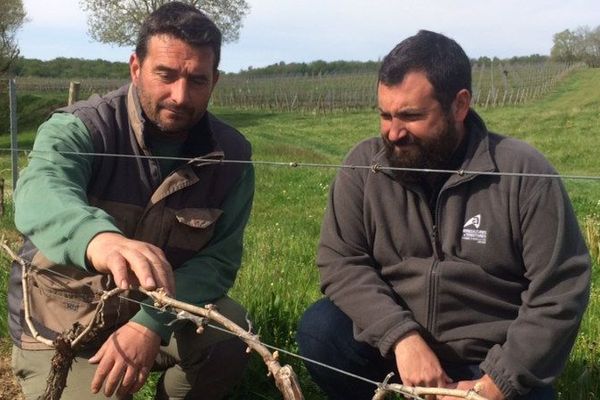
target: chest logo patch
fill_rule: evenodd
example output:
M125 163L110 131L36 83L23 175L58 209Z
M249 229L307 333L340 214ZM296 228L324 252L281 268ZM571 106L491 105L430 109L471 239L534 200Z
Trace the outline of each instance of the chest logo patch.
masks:
M473 241L479 244L486 244L487 240L487 231L479 229L481 225L481 215L479 214L467 220L463 227L462 240Z

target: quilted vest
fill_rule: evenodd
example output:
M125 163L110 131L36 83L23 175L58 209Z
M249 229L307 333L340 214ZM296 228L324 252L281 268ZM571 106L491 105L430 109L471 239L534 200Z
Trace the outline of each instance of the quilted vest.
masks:
M220 159L250 161L251 145L240 133L207 112L201 121L194 127L185 144L183 158L192 159L179 166L166 177L161 177L159 162L153 159L145 141L145 123L135 88L130 84L102 97L97 96L56 111L72 113L82 121L91 135L95 152L92 174L87 190L89 204L104 210L114 218L117 227L129 238L147 242L161 248L174 269L203 249L210 240L228 194L245 170L244 163L219 163ZM103 291L115 287L110 275L94 273L72 265L57 265L46 258L26 237L19 255L36 267L29 275L29 299L33 324L40 334L50 339L71 328L75 322L86 324L90 321ZM32 338L24 318L22 280L22 267L17 263L13 263L9 286L9 326L14 343L25 349L48 348ZM140 307L134 303L113 297L105 304L103 325L97 335L98 341L103 340L118 327L129 320Z

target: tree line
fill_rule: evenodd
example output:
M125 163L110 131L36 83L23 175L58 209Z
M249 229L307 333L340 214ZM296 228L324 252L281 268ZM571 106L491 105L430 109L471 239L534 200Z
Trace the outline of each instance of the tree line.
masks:
M19 57L13 62L12 71L16 77L35 77L69 79L101 78L106 79L129 79L129 67L127 62L112 62L100 59L92 60L60 57L52 60L44 61L37 59L30 59ZM296 62L286 63L282 61L268 66L257 68L250 67L237 73L228 73L225 75L253 78L276 76L319 76L317 75L376 73L381 61L329 61L317 60L312 62ZM516 64L523 63L539 63L548 61L549 57L537 54L527 56L514 57L506 59L483 57L471 60L473 64L483 64L488 65L494 63Z
M129 76L129 68L127 62L112 62L99 59L93 60L89 60L77 58L68 58L60 57L52 60L46 61L35 59L18 58L14 63L12 70L13 74L18 77L35 77L52 78L75 79L94 78L117 79L127 79Z
M551 52L551 56L553 60L567 62L583 62L592 67L600 67L600 25L595 28L584 27L580 27L574 30L567 29L561 32L557 33L553 36L553 46Z

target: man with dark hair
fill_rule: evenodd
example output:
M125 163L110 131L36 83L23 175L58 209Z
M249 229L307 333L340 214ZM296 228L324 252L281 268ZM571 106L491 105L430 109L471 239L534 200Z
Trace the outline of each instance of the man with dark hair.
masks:
M347 156L345 165L373 165L372 170L341 168L333 184L322 228L317 261L320 271L322 289L326 297L310 307L301 319L297 337L302 355L380 383L389 372L396 372L403 383L410 386L443 387L475 390L487 399L553 399L552 381L561 373L570 352L589 297L590 259L570 203L560 180L531 174L557 174L542 155L525 143L489 132L480 117L471 109L471 71L468 58L456 42L438 33L422 31L400 43L383 61L379 74L378 95L381 135L358 144ZM307 362L308 371L331 399L371 399L375 386ZM470 173L430 172L426 169L466 171Z
M138 285L146 289L163 288L179 300L198 305L214 303L221 313L244 327L246 311L227 296L241 263L243 231L250 213L254 189L254 172L250 163L219 163L223 160L251 161L251 146L240 133L205 111L218 78L221 33L214 23L195 7L172 1L151 14L143 24L136 49L130 60L131 83L103 97L96 96L55 112L40 128L28 166L21 176L15 193L16 225L26 238L20 255L32 264L26 291L33 330L26 319L20 266L13 264L9 291L10 329L13 340L13 369L28 399L37 399L44 391L53 350L34 339L34 329L49 340L72 328L74 323L88 324L103 291L118 287L125 289ZM105 303L102 323L77 355L62 398L68 399L100 397L127 398L143 386L151 369L164 371L157 385L157 399L220 399L240 379L248 360L242 341L210 327L200 336L192 322L175 322L174 315L119 297Z

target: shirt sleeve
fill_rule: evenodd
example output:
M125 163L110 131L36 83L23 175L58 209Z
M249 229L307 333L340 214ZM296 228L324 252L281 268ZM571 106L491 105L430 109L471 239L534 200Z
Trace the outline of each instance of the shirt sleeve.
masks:
M223 207L223 213L217 224L214 236L205 248L192 258L175 270L176 295L178 300L200 306L210 303L224 296L233 285L241 264L243 247L243 233L250 215L254 192L254 167L250 164L244 171L238 182L227 197ZM163 343L167 343L175 327L169 323L175 318L171 313L161 312L150 307L143 307L131 320L150 328L161 336Z
M34 245L51 261L60 264L68 264L86 268L85 254L88 243L97 233L109 231L119 232L112 217L102 210L88 205L86 191L92 173L93 149L91 137L84 124L76 116L66 113L57 113L39 127L33 149L29 155L29 164L21 173L14 195L16 228L23 234L30 238Z

